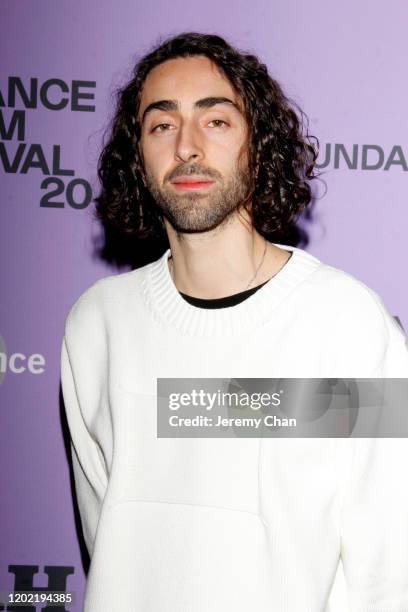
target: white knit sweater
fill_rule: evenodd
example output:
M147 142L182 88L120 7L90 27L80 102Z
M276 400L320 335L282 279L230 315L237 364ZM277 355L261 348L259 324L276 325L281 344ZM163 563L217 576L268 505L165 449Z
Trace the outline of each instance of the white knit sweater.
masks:
M343 564L351 612L408 612L408 491L406 483L408 444L406 439L342 439L330 438L266 439L158 438L156 432L156 378L408 377L408 353L404 334L376 294L353 277L320 261L301 249L277 245L295 252L278 274L251 296L236 306L215 310L198 308L183 300L170 277L167 261L170 251L144 268L99 279L74 302L67 315L61 355L61 374L66 413L71 434L74 475L84 535L91 559L84 604L84 612L325 612L340 557Z

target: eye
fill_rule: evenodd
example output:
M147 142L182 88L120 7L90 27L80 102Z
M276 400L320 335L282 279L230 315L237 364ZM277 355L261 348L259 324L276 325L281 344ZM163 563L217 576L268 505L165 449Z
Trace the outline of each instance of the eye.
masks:
M155 126L151 129L151 132L159 132L166 131L168 127L171 127L171 125L167 123L163 123ZM159 128L163 128L164 129L159 129Z
M218 124L214 127L221 127L221 125L219 124L227 125L229 124L225 121L220 119L215 119L211 121L208 123Z

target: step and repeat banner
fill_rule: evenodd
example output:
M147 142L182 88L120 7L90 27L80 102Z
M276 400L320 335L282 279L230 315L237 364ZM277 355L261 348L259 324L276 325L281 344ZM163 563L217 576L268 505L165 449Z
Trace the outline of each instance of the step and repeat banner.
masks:
M103 247L103 232L93 217L93 198L98 187L96 168L101 145L114 108L116 90L128 79L136 60L162 39L183 31L218 33L238 48L256 53L268 66L272 75L282 84L285 92L309 116L309 132L320 140L320 179L314 186L316 202L302 224L309 241L303 247L322 260L348 272L372 287L404 328L408 329L408 290L406 281L408 202L408 137L406 113L407 82L406 73L408 8L405 0L396 0L390 4L369 1L332 3L318 0L307 3L293 0L208 0L204 3L121 0L117 2L100 1L4 0L1 5L0 154L1 208L0 428L1 495L0 500L0 610L58 610L48 602L21 608L7 596L15 590L70 591L74 601L65 603L66 610L80 612L89 560L82 540L69 459L69 445L60 388L60 351L65 317L75 299L100 277L127 271L130 265L109 255Z

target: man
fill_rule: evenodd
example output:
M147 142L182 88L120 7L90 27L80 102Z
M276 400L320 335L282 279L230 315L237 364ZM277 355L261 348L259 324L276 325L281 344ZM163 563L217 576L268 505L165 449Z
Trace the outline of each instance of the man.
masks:
M200 612L245 611L315 612L325 610L340 558L343 562L351 612L407 611L408 603L408 495L402 483L402 467L408 456L405 439L162 438L157 436L157 378L220 378L407 377L408 356L404 335L375 293L350 275L324 264L303 250L273 241L308 204L316 152L301 132L300 122L282 91L256 57L238 52L218 36L188 33L169 39L138 63L132 79L121 93L110 140L102 153L99 170L103 190L97 199L97 216L107 226L155 240L167 235L169 247L156 261L132 271L98 280L78 298L67 316L61 356L61 378L71 438L75 481L84 534L91 560L84 605L86 611Z

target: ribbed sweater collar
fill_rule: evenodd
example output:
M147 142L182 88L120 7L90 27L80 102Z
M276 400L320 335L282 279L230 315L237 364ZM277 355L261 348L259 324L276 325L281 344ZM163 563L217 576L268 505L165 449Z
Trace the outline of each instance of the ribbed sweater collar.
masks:
M250 332L266 323L271 316L274 309L305 279L321 264L319 260L305 251L295 247L274 243L274 245L286 250L292 250L293 254L280 271L255 293L242 302L232 307L212 310L191 305L179 293L171 277L168 265L168 259L171 254L170 248L156 261L147 266L142 280L144 297L150 310L162 325L169 326L176 328L183 334L193 336L227 336L242 335Z

